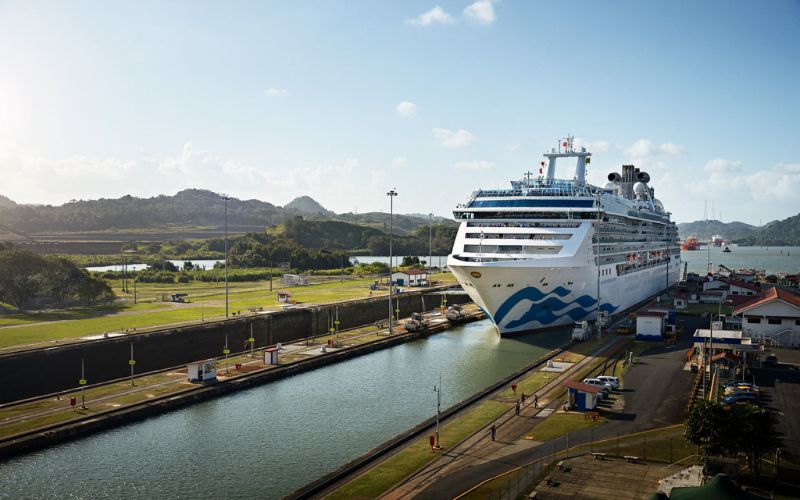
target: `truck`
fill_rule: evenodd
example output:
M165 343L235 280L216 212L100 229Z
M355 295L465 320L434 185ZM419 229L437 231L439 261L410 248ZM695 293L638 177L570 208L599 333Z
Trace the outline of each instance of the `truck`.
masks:
M572 335L572 341L581 341L586 340L590 338L594 332L594 328L586 321L576 322L573 328Z

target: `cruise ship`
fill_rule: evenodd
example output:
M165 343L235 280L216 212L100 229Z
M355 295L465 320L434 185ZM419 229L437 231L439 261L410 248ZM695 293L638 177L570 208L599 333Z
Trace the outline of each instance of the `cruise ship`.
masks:
M584 148L574 148L572 136L558 140L558 146L545 153L537 176L529 170L520 180L512 181L510 189L476 190L466 203L457 206L453 214L461 223L447 265L465 290L494 323L502 335L560 326L583 320L604 320L660 293L678 280L681 266L677 227L655 194L648 174L631 165L623 165L620 172L611 172L603 188L586 183L586 165L590 163L591 153ZM576 159L575 171L558 178L556 168L557 161Z

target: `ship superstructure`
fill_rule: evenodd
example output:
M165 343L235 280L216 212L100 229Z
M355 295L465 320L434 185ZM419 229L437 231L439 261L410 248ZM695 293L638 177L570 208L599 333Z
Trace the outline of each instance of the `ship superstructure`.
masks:
M622 165L622 172L608 174L609 181L603 188L586 183L586 167L592 154L584 148L573 148L573 137L566 137L547 153L537 176L528 171L521 180L511 181L511 189L475 191L465 204L457 206L453 214L461 223L447 264L468 294L488 315L501 333L521 332L599 318L599 312L610 314L622 311L660 292L678 280L680 268L677 228L649 185L650 176L631 165ZM556 163L562 158L575 158L577 163L572 179L556 178Z

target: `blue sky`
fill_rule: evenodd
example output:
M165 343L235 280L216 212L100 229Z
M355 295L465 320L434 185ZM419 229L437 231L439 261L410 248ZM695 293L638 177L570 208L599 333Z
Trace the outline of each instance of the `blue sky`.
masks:
M538 165L543 151L569 132L594 152L588 180L603 184L607 173L630 161L651 173L656 194L679 222L702 219L706 200L710 217L713 202L716 218L758 224L800 213L800 162L796 148L800 130L800 3L787 1L641 2L442 1L184 2L0 1L0 193L20 202L60 204L71 199L168 194L192 186L283 205L298 195L310 195L335 212L388 210L387 190L397 187L396 210L447 215L476 188L502 186ZM560 176L571 178L571 169L561 169Z

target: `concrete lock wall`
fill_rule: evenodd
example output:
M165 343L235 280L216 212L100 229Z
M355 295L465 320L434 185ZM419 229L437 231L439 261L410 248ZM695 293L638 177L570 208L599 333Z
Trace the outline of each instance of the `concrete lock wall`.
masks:
M130 376L129 358L133 344L136 374L154 371L223 355L226 332L228 346L233 354L248 349L247 340L252 333L257 348L301 339L327 333L338 311L339 329L346 329L371 323L388 316L388 303L386 297L377 297L319 306L298 308L195 325L61 346L7 354L0 357L0 404L55 392L77 390L83 359L87 383L94 384ZM441 304L441 296L413 292L404 292L396 297L395 308L399 307L401 317L406 317L413 312L428 310ZM448 303L463 303L469 300L466 295L448 295Z

